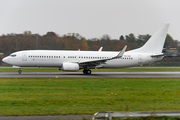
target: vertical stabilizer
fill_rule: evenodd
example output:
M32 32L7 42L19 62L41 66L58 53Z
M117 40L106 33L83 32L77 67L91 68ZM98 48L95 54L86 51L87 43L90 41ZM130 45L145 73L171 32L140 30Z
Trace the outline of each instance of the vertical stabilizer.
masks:
M169 26L169 23L164 23L154 35L140 48L133 50L133 52L137 52L148 53L161 53L163 49L164 44L166 37Z

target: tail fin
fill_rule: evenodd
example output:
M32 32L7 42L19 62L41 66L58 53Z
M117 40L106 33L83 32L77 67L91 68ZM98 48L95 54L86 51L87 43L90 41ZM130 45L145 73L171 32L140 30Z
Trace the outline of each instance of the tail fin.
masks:
M150 53L160 53L162 52L165 40L169 26L169 23L164 23L154 35L140 48L133 50L135 52Z

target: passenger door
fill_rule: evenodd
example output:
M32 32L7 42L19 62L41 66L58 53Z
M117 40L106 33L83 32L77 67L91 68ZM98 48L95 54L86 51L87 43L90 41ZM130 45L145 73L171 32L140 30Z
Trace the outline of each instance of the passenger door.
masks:
M22 53L22 61L27 61L27 53L23 52L25 53Z

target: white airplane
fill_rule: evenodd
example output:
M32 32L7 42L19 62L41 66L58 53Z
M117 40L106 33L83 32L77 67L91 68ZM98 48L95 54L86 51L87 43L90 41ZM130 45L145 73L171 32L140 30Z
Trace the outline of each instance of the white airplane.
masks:
M141 47L140 48L125 52L127 46L124 47L121 52L102 51L102 47L97 51L78 51L56 50L27 50L15 52L8 56L3 59L2 61L13 66L15 68L19 68L19 69L18 73L21 74L21 67L53 67L63 71L79 71L80 69L84 69L82 73L90 75L91 74L91 70L89 69L102 68L125 68L130 67L139 66L161 60L164 57L162 51L164 44L167 32L169 27L169 23L164 23L154 35Z

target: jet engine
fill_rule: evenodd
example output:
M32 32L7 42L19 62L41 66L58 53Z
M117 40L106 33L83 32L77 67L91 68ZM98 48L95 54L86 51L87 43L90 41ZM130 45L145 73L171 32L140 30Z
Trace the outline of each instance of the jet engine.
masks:
M63 63L62 68L63 71L79 71L79 64L75 63Z

